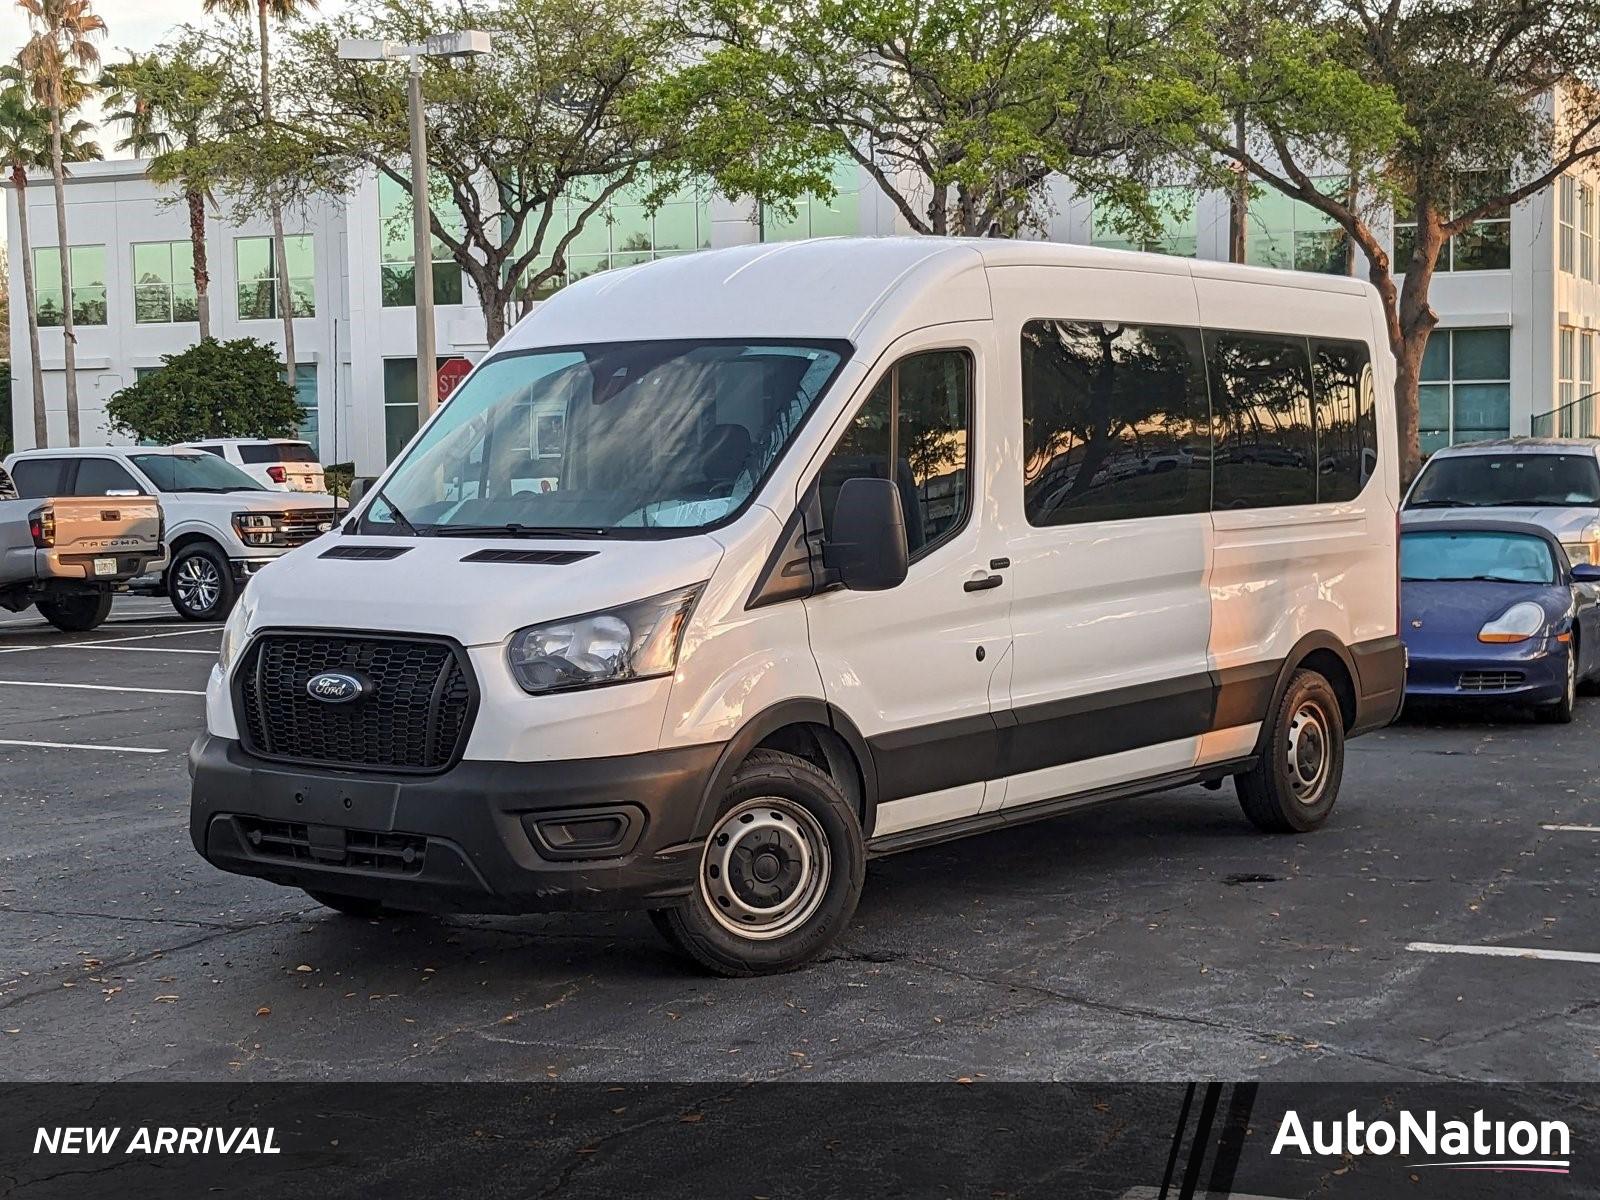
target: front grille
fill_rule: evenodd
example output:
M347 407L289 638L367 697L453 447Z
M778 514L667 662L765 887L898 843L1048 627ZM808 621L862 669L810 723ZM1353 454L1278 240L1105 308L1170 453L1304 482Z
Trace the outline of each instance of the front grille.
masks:
M1497 691L1510 689L1524 682L1525 674L1520 671L1471 671L1461 673L1458 679L1458 688L1463 691L1474 692Z
M335 523L338 513L331 509L294 510L282 514L280 520L280 539L282 544L292 547L300 546L322 535Z
M395 772L442 771L460 754L477 704L465 653L444 640L402 637L268 632L253 640L237 673L235 686L246 748L258 756L305 763ZM310 679L327 671L355 675L364 691L352 702L332 703L313 698L306 689Z
M322 865L406 875L419 874L423 869L427 839L421 835L311 826L301 823L270 821L240 817L239 823L252 849L260 855Z

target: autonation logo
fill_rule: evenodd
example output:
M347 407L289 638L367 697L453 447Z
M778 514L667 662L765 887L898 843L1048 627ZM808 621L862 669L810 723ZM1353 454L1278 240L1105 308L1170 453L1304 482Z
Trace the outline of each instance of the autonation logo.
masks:
M1284 1113L1271 1153L1277 1156L1292 1151L1305 1156L1397 1156L1426 1160L1406 1163L1410 1168L1441 1168L1457 1170L1557 1174L1570 1174L1571 1135L1564 1121L1505 1121L1489 1119L1480 1109L1468 1120L1451 1119L1440 1122L1437 1112L1427 1111L1420 1117L1403 1109L1394 1120L1363 1121L1354 1110L1333 1121L1312 1120L1307 1127L1295 1109Z

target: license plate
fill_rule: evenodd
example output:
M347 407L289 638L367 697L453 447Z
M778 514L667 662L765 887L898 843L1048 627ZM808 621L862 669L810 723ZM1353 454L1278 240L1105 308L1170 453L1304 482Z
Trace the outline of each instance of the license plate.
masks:
M117 563L116 558L94 558L93 563L93 575L98 576L111 576L117 574Z

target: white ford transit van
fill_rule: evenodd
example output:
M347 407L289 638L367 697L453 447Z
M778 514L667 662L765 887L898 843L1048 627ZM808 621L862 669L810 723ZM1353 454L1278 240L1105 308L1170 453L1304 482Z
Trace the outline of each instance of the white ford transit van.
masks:
M788 969L820 953L851 919L869 858L1156 789L1233 779L1246 816L1263 830L1305 832L1325 822L1339 792L1345 739L1391 721L1402 700L1405 655L1397 635L1396 507L1399 493L1390 360L1375 292L1354 280L1039 243L924 239L834 239L699 253L584 279L541 306L488 355L332 535L292 553L245 592L226 628L191 766L193 844L218 867L302 888L339 911L643 908L675 945L713 972L744 974Z

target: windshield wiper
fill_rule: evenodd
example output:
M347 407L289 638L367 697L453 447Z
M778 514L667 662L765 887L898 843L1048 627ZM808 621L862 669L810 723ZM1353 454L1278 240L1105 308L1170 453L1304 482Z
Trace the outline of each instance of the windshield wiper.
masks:
M573 538L606 537L609 531L597 528L534 526L511 522L497 525L444 525L435 527L435 536L448 537L491 536Z
M1496 582L1526 584L1537 586L1548 586L1548 584L1530 580L1483 574L1461 577L1431 577L1424 579L1404 576L1403 581L1425 582Z

